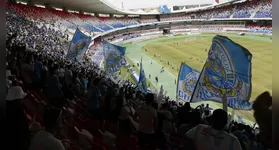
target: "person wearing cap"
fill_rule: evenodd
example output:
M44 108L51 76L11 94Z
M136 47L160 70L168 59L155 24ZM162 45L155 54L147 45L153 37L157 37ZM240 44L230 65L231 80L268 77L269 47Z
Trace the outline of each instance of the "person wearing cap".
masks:
M31 141L30 145L29 150L65 150L65 148L63 144L60 140L55 137L59 133L62 126L61 116L62 114L62 110L60 109L53 108L48 110L47 110L44 112L43 119L45 125L45 129L37 132Z
M225 128L227 124L228 117L227 112L221 109L216 109L213 113L211 120L212 122L211 126L205 125L198 125L186 133L186 137L194 141L194 146L195 146L197 150L242 150L242 148L239 141L237 137L233 135L226 132L225 133Z
M9 144L9 149L27 150L28 148L30 136L29 134L28 121L22 105L22 101L26 96L27 95L20 86L14 86L9 89L7 94L6 97L6 107L7 125L8 129L7 130L9 134L7 134L7 141L13 142Z

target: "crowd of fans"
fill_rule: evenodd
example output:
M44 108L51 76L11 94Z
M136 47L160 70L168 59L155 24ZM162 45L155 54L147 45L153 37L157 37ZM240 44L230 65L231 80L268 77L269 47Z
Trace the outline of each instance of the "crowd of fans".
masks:
M232 16L233 11L233 7L231 6L224 6L226 7L222 7L214 9L205 10L201 12L196 15L196 19L208 19L215 18L213 19L224 18L230 18L231 14Z
M248 1L247 0L246 5L240 5L242 4L236 5L235 11L233 15L233 18L250 18L253 13L259 5L260 3L260 1L254 0L250 1Z
M17 33L17 37L12 40L11 43L20 43L25 46L35 49L41 49L46 51L50 53L55 52L63 52L64 47L63 47L67 42L68 35L63 32L59 31L55 31L55 29L49 26L49 27L43 24L44 25L37 24L39 23L29 21L13 12L8 10L7 12L6 10L6 26L8 27L6 31L8 34Z
M160 21L169 21L182 20L186 20L191 19L190 15L180 15L176 16L170 16L162 17L161 16Z
M205 10L201 12L197 13L196 17L194 18L199 19L207 19L230 18L251 18L249 17L258 18L270 18L272 17L271 13L272 5L270 0L266 1L250 0L252 1L247 1L243 3L240 3L222 7L220 7L213 9Z
M51 25L51 21L41 24L35 21L30 21L28 16L23 17L16 8L8 7L6 14L7 18L6 27L6 108L9 149L32 150L79 150L83 149L102 150L109 150L164 149L195 149L202 150L207 149L211 150L220 149L224 150L231 149L235 150L248 149L254 150L271 148L271 104L272 97L267 93L260 94L254 105L255 118L260 128L257 128L230 120L226 112L220 109L214 110L212 114L209 106L202 105L192 109L190 103L182 104L170 101L168 97L158 96L152 93L145 94L136 90L136 86L128 81L120 84L114 82L96 64L85 58L82 62L75 62L66 59L63 44L67 43L68 35L59 30L55 30L55 25Z
M272 34L272 26L270 25L261 25L253 24L249 24L248 23L247 28L249 28L248 32L253 33L259 33L268 34Z
M255 14L254 18L272 18L272 1L270 0L266 0L266 1L265 3L261 3L257 12L256 11L256 16Z
M157 18L124 18L98 17L89 15L73 13L52 9L20 4L11 4L7 3L7 9L12 10L22 16L31 20L45 24L49 25L53 25L60 30L74 30L78 27L87 34L91 35L95 33L99 33L117 28L125 27L142 23L151 23L158 22ZM229 17L238 18L247 18L251 17L258 18L272 18L272 5L270 0L260 1L254 0L238 4L206 10L197 13L193 13L173 16L163 16L160 21L165 21L182 20L194 18L195 19L201 19L224 18L231 18Z

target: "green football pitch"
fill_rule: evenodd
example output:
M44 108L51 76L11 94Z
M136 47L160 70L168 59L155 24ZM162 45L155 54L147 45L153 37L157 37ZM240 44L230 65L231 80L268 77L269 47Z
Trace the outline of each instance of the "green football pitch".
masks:
M150 39L145 41L122 44L121 45L126 47L126 56L131 62L136 63L140 62L141 57L143 61L143 67L145 71L146 78L152 77L148 80L157 90L162 85L172 99L175 99L176 95L176 86L175 81L177 78L181 62L186 62L186 64L195 69L201 71L207 58L207 50L211 47L212 39L216 34L201 34L197 35L192 35L166 36L162 36L154 39ZM272 41L269 37L249 35L242 36L238 36L235 34L224 34L229 38L248 49L252 54L252 92L250 101L254 100L259 94L265 91L272 93ZM236 113L241 115L245 118L253 121L254 119L251 111L236 111ZM165 72L159 73L162 66L165 68ZM155 76L158 76L159 80L159 84L156 83ZM222 104L216 103L220 108Z

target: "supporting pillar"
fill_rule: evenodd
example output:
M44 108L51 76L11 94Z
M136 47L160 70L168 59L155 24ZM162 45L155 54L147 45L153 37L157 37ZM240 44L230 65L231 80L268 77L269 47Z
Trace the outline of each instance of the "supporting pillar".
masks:
M32 0L28 0L27 3L28 5L32 5L33 6L34 5L34 1Z
M44 4L45 8L50 9L48 8L52 8L50 4L49 3L45 3L47 4Z
M80 14L84 14L84 11L80 10L79 13Z
M62 10L66 12L68 12L68 10L65 6L61 8L63 9Z

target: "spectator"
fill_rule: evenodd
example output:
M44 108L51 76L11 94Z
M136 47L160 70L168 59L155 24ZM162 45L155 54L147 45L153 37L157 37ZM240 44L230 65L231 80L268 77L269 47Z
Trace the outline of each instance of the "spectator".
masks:
M205 106L204 110L211 110L211 107L210 109L209 104L206 104L206 108Z
M60 83L59 79L55 73L56 69L56 67L52 67L51 69L50 67L50 72L49 76L47 80L46 95L51 104L55 106L62 106L64 102L64 95L61 88L63 88L62 87Z
M11 71L10 70L6 70L6 91L8 94L8 90L12 85L12 81L14 77L11 73Z
M124 104L120 112L119 121L119 129L120 133L124 133L122 135L125 137L130 137L132 130L132 126L130 120L129 116L130 117L134 117L133 116L135 112L135 110L130 105L129 99L126 103L125 101Z
M34 69L34 77L35 77L34 81L34 85L36 89L41 87L42 83L41 85L41 74L43 69L43 65L41 61L42 61L41 58L41 56L39 56L35 55L34 60L35 58Z
M73 74L72 83L72 87L75 94L76 95L78 95L79 97L81 90L80 92L81 84L81 83L78 77L78 76L77 72L74 72Z
M68 65L66 70L65 71L64 75L65 79L65 83L67 87L72 84L73 72L72 74L71 67L73 66L69 65Z
M213 112L212 119L212 124L211 126L203 125L199 125L192 129L186 133L186 136L191 139L194 140L195 144L197 150L215 150L219 149L226 150L240 150L242 149L239 141L235 136L224 131L226 124L227 126L227 121L228 117L226 112L222 109L218 109Z
M55 138L60 130L62 123L61 118L62 110L58 109L48 109L50 110L46 110L43 116L44 123L45 125L45 129L37 132L34 136L32 140L30 145L29 150L39 150L37 149L44 150L65 150L65 149L62 143L59 139Z
M199 111L193 111L192 113L191 111L189 118L190 116L190 119L188 123L183 124L179 127L178 134L183 137L184 136L186 132L200 124L207 124L206 122L201 119L201 116Z
M27 56L23 62L21 66L21 70L20 72L22 73L20 73L22 77L24 82L25 82L28 87L32 87L31 86L33 82L32 78L33 76L34 69L31 63L31 59L30 56Z
M14 86L9 89L7 94L6 97L6 103L7 127L8 135L7 133L7 138L9 149L27 150L29 145L30 139L28 124L27 118L22 106L23 100L26 96L27 95L22 89L20 86Z
M99 89L98 88L99 81L100 79L98 78L93 81L93 85L90 90L90 94L89 92L88 97L87 103L86 105L89 112L91 112L91 113L99 122L100 124L104 119L104 118L102 110L100 105L101 99L101 93Z
M163 115L162 130L165 133L171 135L175 133L175 130L173 122L173 117L170 111L169 110L168 104L166 103L165 102L162 106L162 110L159 112Z
M178 115L177 113L178 118L178 122L179 120L178 124L181 125L185 123L188 123L190 120L190 113L192 108L191 107L189 102L186 102L182 108L181 106L178 110Z
M267 148L271 148L272 146L272 106L272 98L268 92L265 92L263 93L257 97L253 106L254 111L254 115L256 120L259 125L260 131L260 137L264 144Z
M47 61L43 61L43 66L41 74L41 78L42 82L41 80L42 84L42 86L44 89L46 84L47 78L49 74L47 63Z
M134 117L134 120L138 120L139 124L139 130L138 128L139 134L138 132L139 136L138 143L140 148L146 148L146 146L148 146L152 148L154 148L153 141L155 130L157 126L157 113L155 109L151 107L151 105L154 100L154 95L150 93L145 96L145 104L142 106L136 109Z

